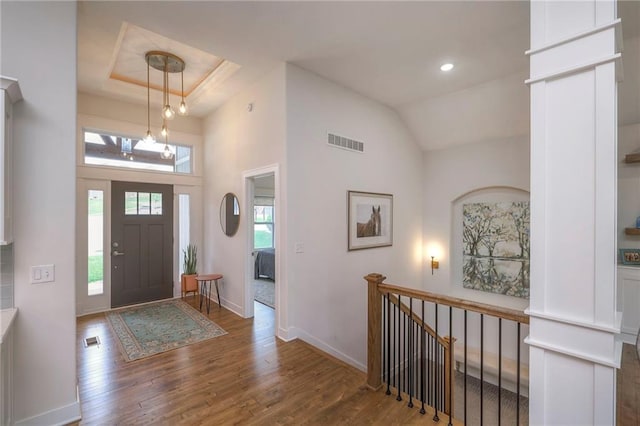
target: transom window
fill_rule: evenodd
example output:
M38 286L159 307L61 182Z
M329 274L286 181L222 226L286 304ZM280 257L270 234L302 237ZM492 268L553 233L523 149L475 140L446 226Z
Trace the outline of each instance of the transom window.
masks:
M183 173L188 174L192 173L192 147L174 144L168 144L173 156L167 159L161 155L164 150L164 143L150 143L140 139L96 131L84 130L84 160L85 164L123 168L129 168L174 173Z

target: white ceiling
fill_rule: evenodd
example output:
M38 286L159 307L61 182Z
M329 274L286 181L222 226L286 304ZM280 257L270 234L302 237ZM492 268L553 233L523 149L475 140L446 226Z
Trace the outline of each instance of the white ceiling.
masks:
M290 62L387 105L396 110L424 150L435 149L465 143L527 135L529 123L528 89L523 83L527 75L528 59L524 54L529 45L529 3L521 1L501 2L472 1L374 2L177 2L113 2L83 1L79 3L78 27L78 91L140 103L146 103L146 90L115 90L107 80L110 63L123 21L238 64L241 68L224 81L202 92L196 99L189 99L191 114L203 117L282 61ZM446 75L438 69L443 62L453 62L457 67ZM144 58L140 57L140 67L145 68Z

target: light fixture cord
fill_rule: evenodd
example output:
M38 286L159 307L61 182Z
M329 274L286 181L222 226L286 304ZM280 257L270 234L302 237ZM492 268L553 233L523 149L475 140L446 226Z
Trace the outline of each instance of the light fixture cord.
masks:
M183 75L184 67L183 70L181 72L181 93L182 101L184 104L184 80Z
M147 101L148 129L148 133L150 133L150 69L149 60L147 60Z
M165 57L165 66L164 73L166 84L165 89L166 97L166 101L165 105L169 105L169 86L168 67L168 57Z

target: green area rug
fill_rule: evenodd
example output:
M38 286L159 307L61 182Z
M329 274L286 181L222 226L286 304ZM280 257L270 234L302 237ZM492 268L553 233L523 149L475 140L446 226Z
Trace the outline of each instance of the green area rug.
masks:
M126 361L132 361L226 334L224 330L197 310L181 300L176 299L121 309L105 314L117 338L122 353Z

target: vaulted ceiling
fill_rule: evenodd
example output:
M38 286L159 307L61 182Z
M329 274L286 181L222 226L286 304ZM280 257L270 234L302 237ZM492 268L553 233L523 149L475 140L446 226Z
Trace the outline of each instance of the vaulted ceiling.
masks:
M164 48L181 50L180 45L201 52L202 57L223 58L232 67L219 76L209 79L188 97L192 115L204 117L282 61L289 62L313 72L395 109L424 150L437 149L459 144L527 135L529 127L529 96L524 81L528 74L528 59L524 53L529 48L529 3L525 1L499 2L474 1L376 2L216 2L149 2L81 1L78 10L78 91L140 103L146 103L146 89L109 78L122 46L126 28L134 26L160 37L148 49L163 47L161 39L169 40ZM438 67L445 62L455 63L455 69L444 74ZM143 37L132 44L140 49L146 49ZM139 71L146 72L144 57L140 54ZM636 5L626 7L637 17Z

